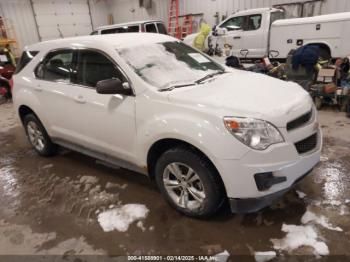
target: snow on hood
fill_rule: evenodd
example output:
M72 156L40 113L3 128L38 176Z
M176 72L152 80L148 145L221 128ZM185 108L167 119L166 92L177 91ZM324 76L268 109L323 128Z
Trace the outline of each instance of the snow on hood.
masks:
M220 75L204 84L187 88L181 88L169 93L169 100L176 103L186 103L212 109L219 110L222 116L235 116L250 117L267 120L280 127L284 127L287 122L300 116L308 111L312 109L312 101L308 93L295 83L282 81L277 79L260 74L236 70L233 72Z

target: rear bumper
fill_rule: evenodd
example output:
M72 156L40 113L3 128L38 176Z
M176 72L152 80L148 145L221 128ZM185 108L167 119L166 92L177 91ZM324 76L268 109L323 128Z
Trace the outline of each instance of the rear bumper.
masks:
M229 201L232 214L233 213L253 213L258 211L273 204L274 203L286 193L290 190L299 182L312 172L313 169L311 169L297 180L290 187L274 193L257 198L252 198L240 199L230 198Z

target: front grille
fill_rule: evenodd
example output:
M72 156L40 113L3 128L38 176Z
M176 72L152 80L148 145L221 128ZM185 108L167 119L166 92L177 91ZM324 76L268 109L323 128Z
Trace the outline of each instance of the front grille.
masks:
M287 124L287 131L290 131L299 127L303 125L309 121L311 119L312 115L312 110L307 113L288 123Z
M296 150L297 150L299 154L303 154L308 152L311 151L316 148L317 144L317 133L316 133L311 136L299 142L295 143Z

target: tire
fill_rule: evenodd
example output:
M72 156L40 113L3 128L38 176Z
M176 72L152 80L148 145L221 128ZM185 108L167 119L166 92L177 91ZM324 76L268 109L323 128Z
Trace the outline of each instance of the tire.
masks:
M49 156L53 156L57 153L57 149L58 149L57 145L52 142L45 129L38 118L34 115L33 114L29 114L25 116L23 121L25 129L29 142L34 149L39 155L49 157Z
M317 110L321 110L322 106L323 103L321 98L319 97L315 97L315 105Z
M328 50L324 48L320 48L319 51L320 49L319 53L322 60L329 60L331 59L331 55L329 51L330 50Z
M157 185L162 194L171 206L181 213L187 216L199 218L207 217L215 214L225 201L224 187L218 173L209 161L205 157L201 156L187 147L177 147L167 151L161 155L156 164L155 171L155 176Z

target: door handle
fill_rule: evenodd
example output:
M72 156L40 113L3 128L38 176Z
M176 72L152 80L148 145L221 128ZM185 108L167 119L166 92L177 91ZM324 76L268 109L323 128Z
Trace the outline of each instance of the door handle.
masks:
M78 96L74 98L75 102L82 104L86 103L86 102L85 98L81 95L78 95Z
M233 37L233 39L241 39L241 36L235 36L237 37Z
M34 90L40 92L43 90L41 86L39 85L35 86L34 85Z

